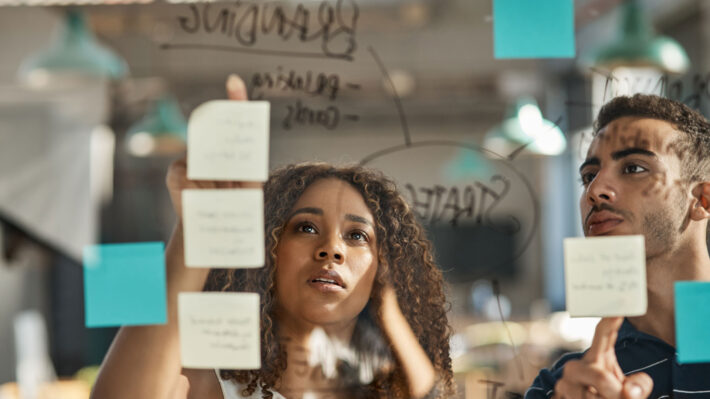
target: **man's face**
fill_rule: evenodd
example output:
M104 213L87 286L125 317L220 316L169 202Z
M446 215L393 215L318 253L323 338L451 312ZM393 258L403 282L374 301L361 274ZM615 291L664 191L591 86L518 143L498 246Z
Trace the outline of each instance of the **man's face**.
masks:
M644 234L648 258L667 252L678 243L685 228L690 197L681 179L681 160L673 145L682 135L670 123L654 119L634 117L625 117L615 120L602 129L592 142L585 161L579 169L584 190L580 202L583 227L585 236Z

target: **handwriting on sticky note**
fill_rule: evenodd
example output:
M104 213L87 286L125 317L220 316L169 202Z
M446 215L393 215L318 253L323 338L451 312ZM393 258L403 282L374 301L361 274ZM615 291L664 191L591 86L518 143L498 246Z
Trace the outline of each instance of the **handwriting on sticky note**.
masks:
M201 105L191 114L188 124L188 178L194 180L266 181L268 175L268 152L270 104L265 101L238 101L214 100Z
M636 316L645 314L647 305L644 236L617 236L615 237L569 238L564 240L565 275L566 285L567 311L573 316Z
M264 262L263 192L259 189L208 189L204 190L183 190L183 219L185 260L187 267L262 267Z
M260 319L259 302L259 295L254 293L211 292L191 293L183 293L178 296L180 338L182 362L183 367L195 368L259 369L260 365L260 336L259 323Z

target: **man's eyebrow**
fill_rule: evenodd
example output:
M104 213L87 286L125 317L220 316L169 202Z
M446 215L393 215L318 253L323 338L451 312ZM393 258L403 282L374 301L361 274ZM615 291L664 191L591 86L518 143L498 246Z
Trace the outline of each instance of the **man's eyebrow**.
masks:
M624 157L635 154L643 155L652 157L657 158L657 154L651 151L642 148L634 147L629 148L612 153L612 160L618 160Z
M318 215L323 215L323 211L321 208L309 207L303 207L305 208L300 208L292 212L287 219L288 220L289 220L294 216L298 214L306 213Z
M584 168L591 165L597 166L600 165L600 161L598 157L593 157L584 161L580 167L579 168L579 172L581 173Z
M356 222L368 225L374 228L373 223L371 222L367 219L363 217L351 214L346 214L346 219Z
M627 156L636 154L648 156L652 157L657 158L657 154L651 151L641 148L636 147L632 147L621 150L615 152L611 154L612 160L618 160ZM579 169L580 173L586 167L591 165L596 166L600 166L600 161L598 157L592 157L583 162Z

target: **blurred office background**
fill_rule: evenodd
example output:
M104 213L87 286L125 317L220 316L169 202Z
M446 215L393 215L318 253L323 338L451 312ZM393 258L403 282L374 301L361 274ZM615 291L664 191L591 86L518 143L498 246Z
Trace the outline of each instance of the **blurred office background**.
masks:
M577 168L598 107L616 93L654 92L683 101L707 115L710 98L710 55L704 51L710 41L710 3L700 0L574 0L576 58L534 59L494 59L492 0L365 0L340 2L339 23L348 28L355 12L359 12L355 31L344 30L324 45L316 15L322 2L335 7L337 1L285 1L256 6L261 13L279 5L290 16L301 6L312 11L311 40L303 43L295 34L286 40L258 30L253 44L238 43L231 28L241 29L248 40L248 20L242 20L249 3L173 3L165 1L0 1L0 360L0 384L17 381L17 316L34 309L46 323L49 360L59 379L91 378L91 366L99 365L116 329L85 329L81 253L85 244L167 240L175 219L163 181L167 165L184 151L185 121L196 105L225 96L224 81L233 72L245 79L251 96L272 102L270 166L275 167L296 161L364 162L395 177L436 244L437 258L448 281L453 328L452 353L461 398L521 396L540 368L548 366L563 352L586 347L595 320L572 320L564 314L563 237L579 235ZM234 51L237 46L254 52Z

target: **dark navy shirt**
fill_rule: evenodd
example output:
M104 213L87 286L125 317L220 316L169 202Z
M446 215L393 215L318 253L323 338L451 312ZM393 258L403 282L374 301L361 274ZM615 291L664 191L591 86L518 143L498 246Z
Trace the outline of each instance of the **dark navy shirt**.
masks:
M676 351L674 347L651 335L638 331L626 318L619 330L615 348L617 359L624 374L628 375L643 371L651 377L654 383L653 391L649 397L653 399L668 398L685 399L710 398L710 363L682 364L677 363ZM525 399L550 398L553 394L556 381L562 377L563 367L567 361L581 358L585 353L571 353L565 355L550 369L543 369L525 394ZM710 339L710 331L707 338Z

